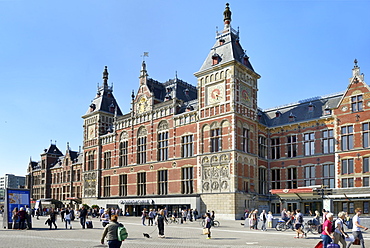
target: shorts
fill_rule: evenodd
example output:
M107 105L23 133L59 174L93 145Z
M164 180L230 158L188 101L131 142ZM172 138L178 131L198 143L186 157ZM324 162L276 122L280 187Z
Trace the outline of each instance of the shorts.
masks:
M298 223L295 224L295 229L297 230L301 228L302 226L302 224Z

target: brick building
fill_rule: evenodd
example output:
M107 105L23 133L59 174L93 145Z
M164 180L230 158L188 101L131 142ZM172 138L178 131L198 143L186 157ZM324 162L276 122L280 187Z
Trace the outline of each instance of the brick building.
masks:
M216 40L199 71L194 74L198 83L196 87L176 78L162 83L149 78L144 60L142 64L137 92L132 94L131 111L126 114L122 113L113 94L113 88L108 85L108 68L103 69L103 82L83 118L84 122L83 154L77 156L76 168L80 168L81 177L66 194L57 178L70 168L63 165L52 172L43 174L39 164L29 168L29 178L40 178L41 182L50 183L44 191L34 186L33 198L52 197L78 197L77 191L81 189L82 201L90 205L95 204L125 209L137 216L144 207L166 207L170 211L186 208L196 208L202 212L215 209L218 218L239 219L245 209L258 208L272 209L277 214L284 205L290 209L301 208L306 212L326 207L333 211L346 210L350 212L359 205L368 213L369 153L370 92L356 61L346 92L323 97L318 97L272 109L262 110L257 107L257 95L259 74L255 72L240 42L239 32L231 27L231 14L228 3L224 13L224 29L216 34ZM57 157L62 155L44 152L42 159L46 154Z

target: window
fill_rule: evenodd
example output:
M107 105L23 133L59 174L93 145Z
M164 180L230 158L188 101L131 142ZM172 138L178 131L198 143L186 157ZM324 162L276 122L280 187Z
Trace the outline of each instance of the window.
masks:
M281 188L280 183L280 169L272 169L271 172L271 183L272 189L279 189Z
M146 172L140 172L142 173L137 173L137 194L138 196L142 196L146 195Z
M280 139L278 138L271 138L271 159L279 159L280 157Z
M124 141L120 143L119 158L119 166L127 166L128 164L128 141Z
M137 162L138 164L142 164L146 163L146 137L139 137L137 141L138 150L137 153Z
M353 126L343 126L345 127L341 127L341 136L342 134L341 141L342 139L341 148L343 150L349 150L353 149Z
M334 188L335 186L335 182L334 175L335 173L334 164L324 164L323 167L323 185L328 186L330 188Z
M104 155L104 169L110 169L111 167L111 152L105 152Z
M296 157L297 155L297 136L295 135L291 135L287 137L287 156L290 157Z
M369 183L369 177L363 177L363 187L369 187L370 186Z
M87 163L88 167L87 170L93 170L94 168L94 154L95 153L91 152L87 154L88 159Z
M259 193L262 194L267 194L267 184L266 169L264 168L259 168Z
M259 136L258 139L258 151L259 157L264 158L266 157L266 148L267 150L266 138L262 136Z
M349 174L353 174L354 172L354 160L352 159L344 159L340 162L342 163L341 165L342 171L342 175Z
M158 195L167 195L168 193L168 170L162 170L158 171Z
M182 194L192 194L193 192L193 167L185 167L187 168L182 168L182 173L181 190Z
M315 145L314 147L315 139L314 141L315 137L314 132L310 133L308 133L304 134L304 154L305 156L314 155L315 151Z
M244 181L243 185L243 189L245 192L249 192L249 182L248 181Z
M304 173L305 179L304 177L305 186L310 186L315 185L315 167L313 164L312 166L308 166L304 167Z
M369 148L370 146L370 136L369 127L369 123L364 123L362 124L363 138L363 147L365 148Z
M369 157L365 157L364 159L363 157L363 172L365 173L370 172L369 169Z
M169 144L168 137L168 131L164 132L160 132L158 135L158 161L164 161L168 160L168 142Z
M295 168L288 168L287 172L288 172L287 178L288 178L287 185L288 187L286 188L291 189L297 188L298 184L297 186L297 169Z
M217 128L215 129L211 129L211 152L217 152L222 150L221 147L221 129Z
M323 153L333 153L334 151L334 138L333 131L332 129L330 130L324 130L322 133L322 137Z
M103 178L103 196L105 197L109 197L110 195L110 176L107 176Z
M194 155L193 135L186 135L188 136L184 136L181 138L182 146L182 150L181 154L182 158L191 157Z
M242 151L245 152L249 152L249 130L247 128L243 128L242 144Z
M363 109L363 102L362 95L357 95L359 96L355 96L351 97L351 104L352 112L356 112L364 110Z
M354 187L354 178L343 178L342 181L342 188L349 188Z
M123 174L119 176L119 196L127 196L127 174Z

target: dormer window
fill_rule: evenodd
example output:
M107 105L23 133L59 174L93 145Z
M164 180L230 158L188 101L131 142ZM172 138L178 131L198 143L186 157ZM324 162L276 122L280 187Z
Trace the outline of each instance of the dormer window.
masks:
M93 112L96 108L96 106L93 102L90 106L90 112Z
M220 60L220 56L216 53L212 56L212 65L217 65L218 64Z
M362 95L358 95L356 96L352 96L351 99L351 104L352 112L356 112L364 110L363 109L363 97Z
M223 45L225 42L225 40L224 39L220 39L219 41L219 45Z
M292 113L290 113L289 118L289 122L294 122L296 118L296 116Z
M314 108L314 106L310 101L310 104L308 106L308 110L309 112L313 112Z
M247 66L249 63L249 57L246 55L244 55L243 58L243 64Z
M279 110L275 112L275 115L277 118L281 116L281 112Z
M324 115L331 115L331 110L327 105L324 110Z
M115 109L115 105L113 103L112 101L112 103L109 107L109 112L113 113Z

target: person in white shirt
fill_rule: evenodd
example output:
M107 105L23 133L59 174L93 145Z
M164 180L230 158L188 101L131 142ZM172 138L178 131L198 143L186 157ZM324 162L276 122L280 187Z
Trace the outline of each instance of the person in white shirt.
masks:
M348 237L347 233L344 232L344 224L345 212L339 212L338 214L338 218L335 222L334 225L335 229L333 234L334 238L334 241L332 241L336 244L339 244L339 241L342 245L342 248L346 248L346 244L345 237L349 238Z
M267 211L263 210L262 211L259 218L260 218L260 221L262 221L261 231L267 231L266 226L267 217L266 212Z
M272 226L273 216L271 211L269 211L267 215L267 218L268 228L272 228Z
M360 241L361 248L365 248L364 241L364 239L362 235L361 228L365 230L365 231L369 229L368 228L361 225L360 222L360 216L362 212L362 209L360 208L356 208L356 211L355 209L356 214L353 218L353 226L352 233L354 237L355 241L357 239L361 240ZM354 242L349 242L347 246L347 248L349 248L353 243Z

